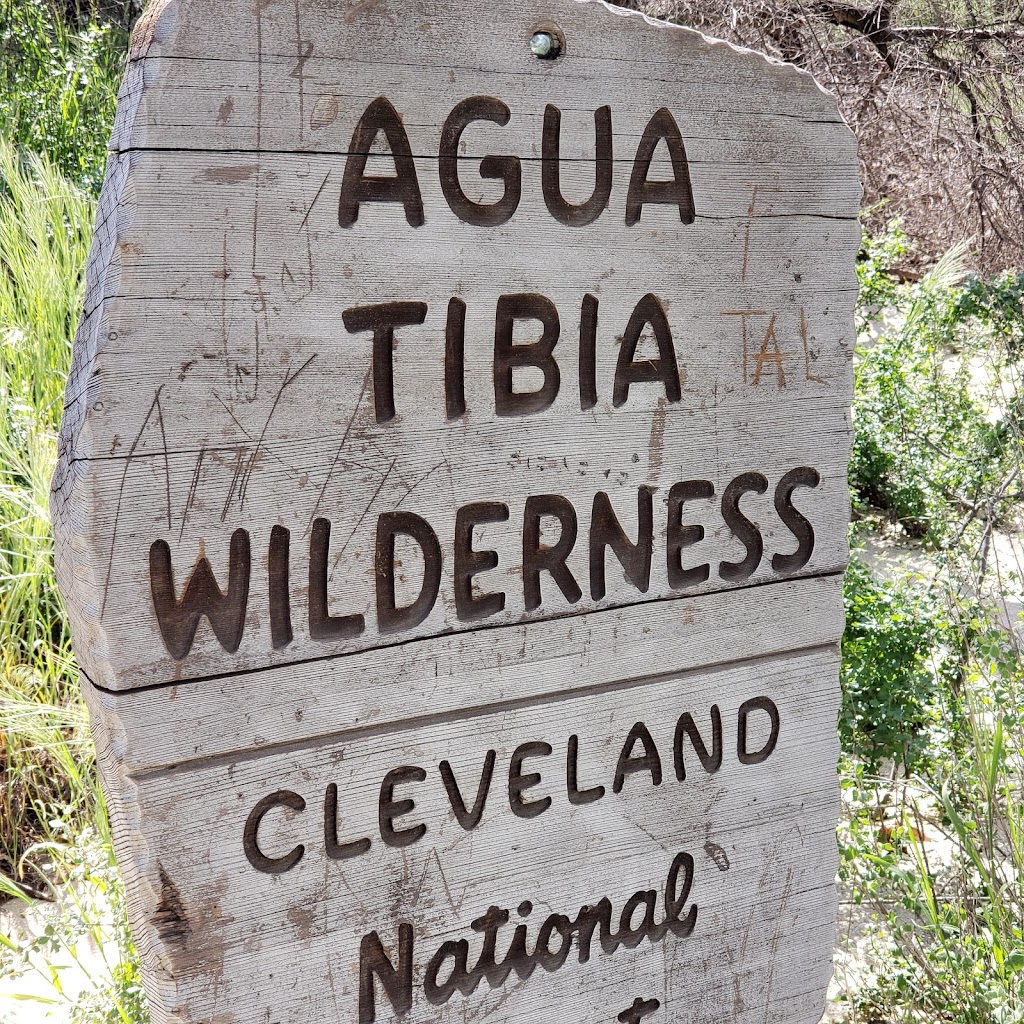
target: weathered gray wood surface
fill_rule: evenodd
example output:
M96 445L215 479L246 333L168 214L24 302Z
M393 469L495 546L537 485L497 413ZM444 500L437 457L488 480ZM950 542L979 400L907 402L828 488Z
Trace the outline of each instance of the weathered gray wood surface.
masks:
M797 70L589 1L496 3L155 0L134 38L100 211L53 489L57 555L156 1022L370 1020L365 983L372 983L374 1019L393 1019L396 1007L363 947L372 934L397 966L401 924L413 928L410 1020L614 1020L638 999L651 1020L815 1021L827 982L835 907L837 644L841 634L858 187L854 144L831 99ZM580 934L565 963L488 979L430 1003L425 978L441 942L468 939L474 966L482 938L470 925L493 905L511 911L497 944L507 950L522 901L531 900L530 950L544 921L609 896L615 919L631 894L664 889L673 857L692 856L695 927L579 956ZM501 296L542 295L558 310L558 394L546 409L503 416L494 362ZM348 225L339 209L357 122L378 96L393 104L408 142L424 221L416 227L402 204L364 202ZM442 189L441 127L459 102L484 95L508 106L508 123L472 122L457 148L457 178L469 202L497 203L504 187L480 163L493 155L518 157L522 195L513 217L490 227L463 221ZM692 224L677 205L646 203L636 224L626 214L641 136L662 107L678 124L692 186ZM583 203L595 188L595 110L611 108L610 200L588 225L563 225L547 209L543 143L547 105L561 110L560 189L568 202ZM346 310L397 301L425 303L421 323L396 329L392 416L383 416L370 332L348 329ZM377 530L397 511L421 518L437 538L437 597L417 622L390 623L380 597L392 572L398 607L414 602L432 559L408 539L380 550ZM671 394L654 323L646 322L630 366L661 364L662 376L616 393L630 317L648 293L663 307L678 368L679 394ZM545 555L525 523L548 495L568 501L578 531L559 583L528 567ZM649 528L649 581L589 549L607 521L602 493L631 544ZM229 595L217 632L204 616L191 639L172 606L204 574ZM446 334L450 299L464 302L464 413L448 408ZM686 738L687 779L678 780L672 746L684 711L709 745L714 714L722 715L721 767L703 765ZM338 794L339 842L366 837L371 846L344 860L325 855L323 814L332 783ZM552 22L565 34L564 56L541 62L528 49L533 29ZM448 764L469 807L479 787L488 794L478 822L460 823L440 765ZM739 720L749 721L748 753L766 744L766 707L777 707L780 728L761 762L740 763ZM423 769L394 789L416 807L389 817L381 780L401 766ZM638 722L648 728L664 778L629 768L645 747L626 740ZM497 502L507 510L457 541L457 510ZM542 777L521 799L552 801L537 817L521 817L508 787L532 771ZM575 736L580 788L605 786L600 800L569 802L569 737ZM397 165L380 133L366 162L366 176L393 177ZM547 378L537 367L509 371L517 394L536 392ZM595 300L593 399L580 341ZM428 830L406 846L383 840L384 822ZM662 141L646 175L665 182L677 172ZM512 330L517 347L537 341L542 325L524 320ZM705 481L681 508L669 497L682 481ZM567 530L545 517L539 543L555 546ZM496 552L465 580L467 549ZM283 792L301 812L277 802L251 827L260 802ZM360 616L360 628L340 629L327 616ZM247 593L228 574L245 561Z
M156 982L164 1006L193 1006L194 1021L257 1021L266 1006L273 1020L356 1019L360 937L376 929L393 950L400 921L415 921L414 965L418 985L428 962L445 940L469 939L474 965L482 943L469 924L493 905L512 910L511 922L499 932L499 960L509 946L522 900L534 903L530 947L550 913L575 918L581 906L611 899L614 927L628 898L641 889L657 891L659 921L667 871L677 852L690 852L697 865L687 908L699 906L693 934L601 955L596 939L589 963L579 964L578 942L559 971L537 973L433 1007L418 993L410 1020L554 1021L567 1014L586 1024L611 1021L638 996L664 1004L654 1020L817 1021L831 970L835 893L835 701L819 682L837 675L838 653L833 645L790 656L665 677L558 702L449 715L427 724L344 733L322 743L209 759L185 770L146 773L140 782L139 822L117 832L122 847L151 868L154 890L143 892L155 910L142 937L142 952L168 970ZM261 848L275 858L304 845L303 859L284 875L260 874L249 866L237 842L251 808L272 789L267 779L283 782L306 801L305 811L269 814L259 832ZM763 765L745 766L736 761L736 715L742 701L766 693L777 703L785 732L777 751ZM405 764L423 768L426 779L395 792L415 799L416 809L395 824L428 828L422 840L402 850L383 845L378 830L378 790L387 771ZM673 731L679 715L688 710L708 737L713 703L722 715L724 752L722 769L710 776L687 745L685 781L677 781L672 765ZM554 753L530 760L525 769L542 775L530 799L551 798L551 808L531 821L510 814L507 789L510 756L518 743L547 741ZM628 776L620 793L612 794L615 763L627 733L637 720L649 725L662 762L662 785L655 787L647 771ZM467 833L454 819L437 766L447 759L468 805L474 801L489 748L498 754L481 825ZM341 840L371 839L370 852L351 861L332 861L324 851L322 806L330 783L339 787ZM566 797L566 750L569 736L578 735L579 787L606 787L603 800L573 807ZM386 999L377 991L378 1020L396 1019ZM173 714L173 698L163 697L164 714Z

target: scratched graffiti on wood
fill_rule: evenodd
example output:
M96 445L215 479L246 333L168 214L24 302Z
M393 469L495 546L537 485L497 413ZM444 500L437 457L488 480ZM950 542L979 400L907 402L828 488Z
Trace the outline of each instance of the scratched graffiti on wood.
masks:
M841 633L858 190L854 141L828 96L797 70L590 0L442 3L432 0L165 0L151 5L133 40L95 237L52 495L60 584L67 599L148 992L157 1022L468 1021L816 1022L828 981L835 914L837 643Z

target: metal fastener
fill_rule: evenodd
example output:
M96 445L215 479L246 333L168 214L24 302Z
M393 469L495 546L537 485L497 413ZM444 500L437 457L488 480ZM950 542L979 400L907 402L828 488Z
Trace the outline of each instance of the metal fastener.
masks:
M530 45L532 53L539 59L554 59L561 53L561 43L555 34L549 31L537 31L532 35Z

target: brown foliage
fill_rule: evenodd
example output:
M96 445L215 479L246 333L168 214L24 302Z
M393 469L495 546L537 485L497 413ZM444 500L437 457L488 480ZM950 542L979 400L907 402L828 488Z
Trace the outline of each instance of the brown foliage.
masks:
M617 5L635 8L763 52L809 70L838 97L841 109L859 138L866 208L887 204L872 215L876 221L900 215L924 262L965 241L975 253L976 268L989 272L1024 263L1024 0L880 0L872 6L847 0L625 0Z

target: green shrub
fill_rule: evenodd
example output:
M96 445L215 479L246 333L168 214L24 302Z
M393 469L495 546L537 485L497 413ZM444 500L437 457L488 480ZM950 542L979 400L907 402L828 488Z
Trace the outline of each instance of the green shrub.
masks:
M1020 429L1024 277L1009 273L988 281L966 276L955 252L920 283L899 284L888 270L902 253L898 227L886 238L867 244L861 267L860 345L857 362L851 487L865 530L877 524L871 505L922 543L921 556L932 562L925 578L875 578L859 560L852 561L845 585L847 625L843 648L843 784L848 814L839 832L842 876L855 900L873 909L863 975L848 994L853 1019L888 1024L1006 1024L1024 1021L1024 718L1018 697L1022 675L1020 643L993 599L1021 580L991 564L996 531L1018 529L1024 454ZM887 759L901 767L903 776L877 777Z
M878 773L886 760L901 768L904 777L927 767L936 742L936 732L947 727L943 719L957 671L949 649L953 636L940 603L919 579L889 580L874 577L868 566L854 555L844 581L844 598L847 620L844 636L841 678L843 695L840 734L844 753L864 764L871 773Z
M902 304L904 290L895 269L911 250L900 221L896 219L890 222L885 233L877 236L865 234L862 240L862 248L857 266L859 290L856 311L856 324L859 335L869 332L888 311L896 309ZM873 211L865 211L864 217L870 216Z
M101 21L89 16L94 13L87 4L81 4L82 18L68 22L65 4L47 0L0 0L0 132L21 151L45 154L68 178L89 189L97 192L104 173L106 152L127 45L126 18Z
M127 922L125 896L108 836L97 833L93 828L73 826L65 821L54 821L54 838L46 846L58 884L48 884L48 901L41 913L44 923L33 928L18 928L0 939L0 973L13 979L13 996L45 1005L62 1007L67 1024L149 1024L150 1014L141 981L138 958ZM30 989L19 994L16 981L27 975L40 977L47 987ZM28 903L28 898L0 878L0 898L7 894ZM77 968L76 984L71 988L61 977L66 968ZM82 954L89 945L98 953L88 958Z
M952 253L922 283L894 288L887 282L887 263L899 249L898 240L868 246L859 270L864 289L858 317L862 330L855 375L854 440L849 471L855 505L863 511L870 504L886 511L908 534L940 547L951 547L987 528L1005 521L1016 511L1021 492L1016 473L1021 452L1020 415L1021 344L1024 322L1020 279L1010 276L988 283L965 279L962 254Z
M894 1024L940 1021L952 1024L1007 1024L1024 1020L1024 805L1021 801L1024 721L1014 693L977 677L965 703L964 726L968 733L965 756L941 770L934 784L908 787L899 806L890 810L890 826L880 823L879 804L861 774L853 772L846 782L847 799L854 812L840 831L841 873L856 900L874 908L875 916L867 944L869 972L850 997L858 1018Z
M1020 359L1024 345L1024 274L1016 271L1007 271L991 279L986 279L973 276L967 280L957 296L950 310L954 321L974 320L1005 345L1012 360Z

